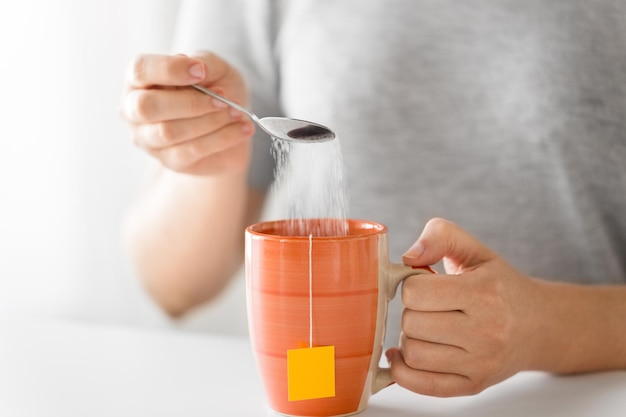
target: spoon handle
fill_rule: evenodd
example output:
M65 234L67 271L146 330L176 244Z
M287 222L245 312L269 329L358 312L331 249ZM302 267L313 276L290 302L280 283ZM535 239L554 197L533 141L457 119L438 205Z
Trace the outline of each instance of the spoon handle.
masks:
M259 121L258 117L247 109L232 101L223 97L212 91L208 89L198 85L192 85L195 89L213 97L214 98L221 101L238 110L246 114L255 121Z

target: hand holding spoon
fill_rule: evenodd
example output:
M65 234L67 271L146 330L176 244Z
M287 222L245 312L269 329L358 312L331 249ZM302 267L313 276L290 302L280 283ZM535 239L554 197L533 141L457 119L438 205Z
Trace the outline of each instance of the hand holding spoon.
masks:
M217 99L242 112L252 119L255 123L271 136L282 140L300 142L320 142L329 141L335 139L335 134L329 129L322 125L302 120L283 117L266 117L260 118L249 110L217 94L210 90L198 85L191 85L196 89Z

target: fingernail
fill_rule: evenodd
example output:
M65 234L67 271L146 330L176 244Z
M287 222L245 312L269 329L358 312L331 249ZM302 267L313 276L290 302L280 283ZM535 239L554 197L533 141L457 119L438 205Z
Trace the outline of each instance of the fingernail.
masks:
M423 254L425 249L423 245L422 245L420 241L416 241L403 255L403 258L407 258L416 259L420 258L422 254Z
M189 73L192 77L200 79L204 79L204 65L200 63L196 63L189 68Z

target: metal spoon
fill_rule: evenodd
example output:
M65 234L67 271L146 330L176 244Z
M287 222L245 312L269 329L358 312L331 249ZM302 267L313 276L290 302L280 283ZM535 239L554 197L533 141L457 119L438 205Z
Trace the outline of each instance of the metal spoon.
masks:
M215 98L244 113L249 116L252 120L271 136L282 140L300 142L320 142L329 141L335 139L335 134L328 128L322 125L302 120L283 117L266 117L260 118L249 110L199 85L191 85L196 89Z

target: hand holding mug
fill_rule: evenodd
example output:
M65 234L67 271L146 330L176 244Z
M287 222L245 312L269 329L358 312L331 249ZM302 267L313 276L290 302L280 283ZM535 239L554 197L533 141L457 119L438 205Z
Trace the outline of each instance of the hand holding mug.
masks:
M457 226L443 219L433 219L427 224L416 244L403 256L404 263L411 265L435 264L443 259L446 274L412 276L403 282L402 299L405 306L402 325L401 349L390 349L387 353L393 378L399 385L418 393L442 397L474 394L527 368L534 350L532 343L537 324L541 322L535 300L533 282L509 265L500 257Z

